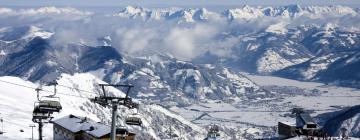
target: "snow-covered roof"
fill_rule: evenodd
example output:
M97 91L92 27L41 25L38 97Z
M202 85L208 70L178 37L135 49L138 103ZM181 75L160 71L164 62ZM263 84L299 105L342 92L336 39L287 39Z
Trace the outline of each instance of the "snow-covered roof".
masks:
M307 113L301 113L300 115L301 119L305 122L303 123L310 124L316 124L312 117Z
M295 122L283 121L281 122L279 122L290 126L296 126L296 123Z
M110 126L105 125L94 121L90 119L85 117L80 117L76 116L69 114L71 115L65 116L52 122L55 124L59 125L72 132L75 133L82 131L83 131L95 137L99 138L104 136L110 133ZM92 127L95 129L90 131L90 127Z

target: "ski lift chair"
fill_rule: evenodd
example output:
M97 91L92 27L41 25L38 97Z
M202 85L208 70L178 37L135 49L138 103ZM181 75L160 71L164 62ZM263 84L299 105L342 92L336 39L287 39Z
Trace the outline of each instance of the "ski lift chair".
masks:
M116 130L116 134L119 135L119 136L124 138L128 136L129 134L129 132L125 127L121 126L122 127L118 127Z
M35 106L33 112L33 119L32 117L33 122L36 122L40 120L47 119L51 116L50 115L49 112L45 112L39 109L39 106Z
M59 111L63 108L62 107L60 103L60 98L58 97L56 97L56 87L57 83L55 80L54 82L49 84L54 85L54 93L51 95L46 96L42 96L40 99L39 97L41 89L42 91L41 87L40 87L34 90L38 91L37 92L37 97L38 101L34 103L34 110L37 109L41 111L39 112L46 112L52 114L50 113L57 112L61 112ZM42 98L46 98L45 100Z
M49 99L45 100L41 100L37 103L40 110L44 112L48 112L51 113L56 112L60 112L62 109L62 107L60 103L60 98L52 96L43 96L49 98ZM56 100L52 100L53 99L58 99ZM50 98L51 100L49 100Z
M141 126L142 124L142 122L139 114L135 113L134 114L128 115L125 120L125 123L129 125L134 125Z

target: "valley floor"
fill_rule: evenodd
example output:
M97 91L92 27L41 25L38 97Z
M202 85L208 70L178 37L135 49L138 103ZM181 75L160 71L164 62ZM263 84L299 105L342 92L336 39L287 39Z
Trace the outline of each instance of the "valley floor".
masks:
M263 95L247 95L239 100L232 103L227 103L220 101L202 101L198 104L183 108L173 107L170 109L176 112L195 123L201 125L205 125L213 123L223 126L226 131L233 131L233 135L241 135L241 137L250 138L265 138L276 137L276 126L279 121L283 121L294 122L295 120L291 113L291 109L295 107L300 107L311 112L311 116L315 117L316 121L321 122L325 119L317 116L326 113L338 111L351 106L359 105L360 101L360 90L356 89L325 85L321 83L309 82L304 82L276 77L270 76L261 76L242 73L268 92L262 93L257 93Z

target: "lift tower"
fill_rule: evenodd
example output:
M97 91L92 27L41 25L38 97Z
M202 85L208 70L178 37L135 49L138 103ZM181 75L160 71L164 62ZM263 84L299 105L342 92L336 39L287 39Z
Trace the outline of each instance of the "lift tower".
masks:
M40 91L43 89L39 88L36 88L37 96L38 101L34 103L33 117L32 120L34 123L38 123L39 140L42 140L42 134L43 130L42 130L44 123L51 123L52 115L55 112L60 112L62 109L62 107L60 103L60 98L58 97L56 97L57 90L56 89L57 82L55 81L50 83L49 82L48 86L54 86L54 93L51 95L45 96L41 96L40 98Z
M116 138L116 117L118 105L122 105L130 109L137 108L138 106L138 104L133 102L131 98L128 95L130 91L131 88L133 88L133 85L128 85L120 84L114 85L116 84L99 84L103 92L103 95L99 97L92 98L91 101L97 103L102 106L105 107L112 107L112 113L111 130L111 134L110 136L111 140L115 140ZM109 87L107 86L116 87L125 87L127 88L126 95L125 97L121 97L107 96L105 89L105 87Z

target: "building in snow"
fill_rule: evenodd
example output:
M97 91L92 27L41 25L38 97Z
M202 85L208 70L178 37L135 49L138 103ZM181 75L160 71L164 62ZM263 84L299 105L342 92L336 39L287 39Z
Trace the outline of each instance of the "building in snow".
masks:
M278 122L278 132L279 138L286 138L293 137L297 135L312 135L320 130L320 127L314 120L310 115L310 114L306 112L301 108L294 108L292 113L296 115L296 121L295 123L283 122Z
M56 140L109 140L110 138L110 126L99 123L85 117L80 117L73 115L69 115L61 118L54 121L53 122L53 139ZM125 140L133 140L136 134L132 133L128 133L128 134L125 138ZM117 135L115 139L120 140L121 136Z
M278 135L280 139L284 139L296 136L297 135L296 132L296 125L295 123L287 122L278 122Z
M220 140L220 131L218 126L214 124L212 125L211 125L209 130L208 131L207 138L203 139L206 140Z
M319 126L313 119L309 114L310 113L302 112L304 113L300 113L296 115L296 124L297 128L301 128L303 130L318 130L320 127Z

